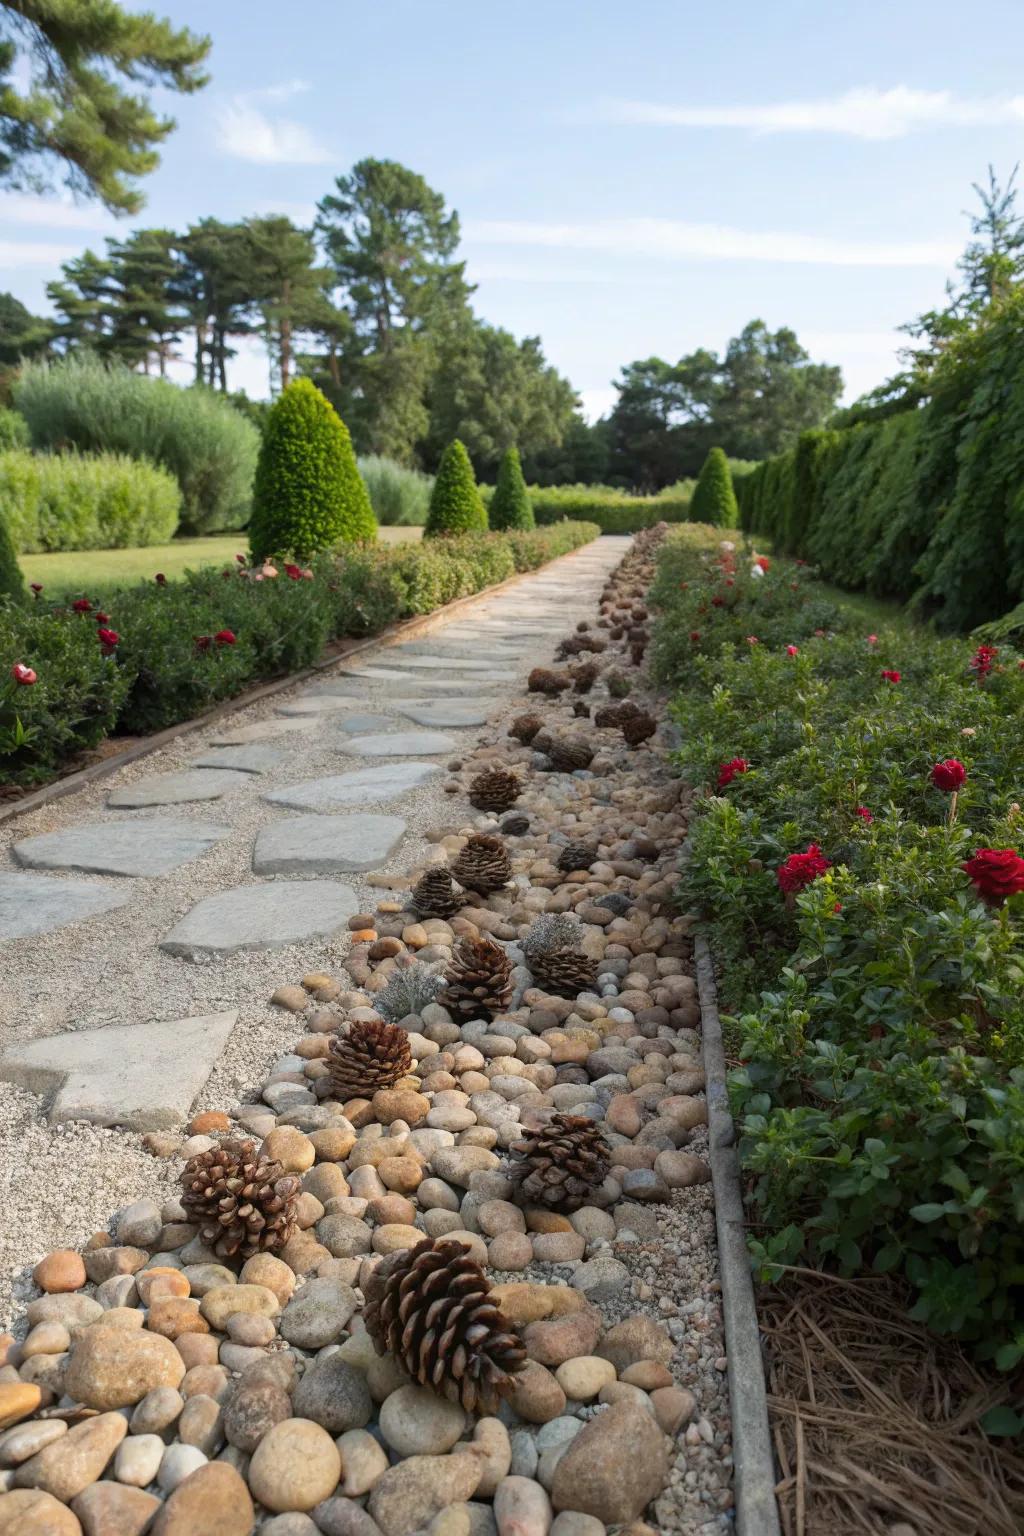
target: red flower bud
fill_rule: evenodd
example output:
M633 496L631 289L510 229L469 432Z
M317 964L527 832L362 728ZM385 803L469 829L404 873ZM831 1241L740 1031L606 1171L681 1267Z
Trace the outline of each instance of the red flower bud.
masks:
M899 684L901 680L901 673L895 670L883 669L881 673L881 678L893 685Z
M83 613L91 611L92 607L91 601L86 598L81 598L73 602L72 607L73 611Z
M37 673L31 668L21 663L15 663L10 674L13 680L21 686L29 686L37 682Z
M738 775L744 774L748 771L749 765L748 761L740 757L736 757L729 761L721 764L718 771L717 782L719 788L724 788Z
M165 573L159 572L155 574L154 580L158 586L165 586L167 583L167 579Z
M831 867L831 861L822 854L818 845L810 844L805 852L791 854L776 871L777 881L782 891L789 893L801 890L814 881Z
M934 765L931 772L931 779L936 788L944 792L951 793L957 791L964 783L967 776L965 767L958 759L949 758Z
M236 635L229 629L223 629L215 634L214 639L218 645L234 645L236 642Z
M972 858L960 865L968 875L982 899L990 905L1000 905L1010 896L1024 892L1024 860L1013 849L994 849L985 848L977 850Z

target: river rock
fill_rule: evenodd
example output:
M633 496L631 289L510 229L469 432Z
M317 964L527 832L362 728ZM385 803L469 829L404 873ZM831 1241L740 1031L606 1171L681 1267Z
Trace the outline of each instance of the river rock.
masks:
M595 1352L613 1363L620 1374L626 1367L641 1361L651 1360L666 1364L671 1360L674 1348L672 1341L664 1327L642 1314L635 1314L615 1325L605 1334Z
M353 1288L331 1279L311 1278L305 1283L284 1309L278 1326L281 1334L288 1342L305 1349L316 1350L337 1340L359 1304Z
M340 1486L341 1493L350 1498L360 1497L369 1492L389 1465L387 1454L376 1438L367 1429L357 1428L346 1432L337 1439L336 1443L342 1459L343 1480Z
M119 1483L139 1488L145 1488L155 1480L166 1445L159 1434L151 1433L139 1434L129 1434L118 1446L114 1461L114 1475Z
M147 1536L250 1536L255 1522L253 1502L245 1482L237 1470L226 1461L217 1461L202 1466L183 1480L168 1497Z
M140 1536L149 1526L160 1505L160 1500L155 1496L136 1487L124 1486L118 1483L105 1480L93 1484L76 1497L71 1507L79 1519L85 1536Z
M379 1415L380 1430L387 1444L402 1457L440 1455L450 1450L458 1440L465 1427L466 1415L460 1406L440 1397L428 1388L411 1384L400 1387L388 1397L381 1407Z
M443 1456L412 1456L386 1471L374 1487L369 1500L369 1512L385 1536L408 1536L429 1523L436 1514L451 1504L468 1500L477 1489L483 1472L483 1459L468 1451L457 1455Z
M289 1395L282 1385L272 1380L251 1379L251 1372L242 1377L227 1404L224 1414L224 1431L227 1442L245 1453L252 1453L273 1425L291 1417L292 1409Z
M200 1304L200 1312L210 1325L219 1331L224 1331L230 1316L236 1312L250 1312L269 1317L276 1317L281 1310L281 1303L275 1292L262 1284L240 1283L232 1285L215 1286L204 1295Z
M16 1490L0 1495L0 1536L82 1536L82 1528L76 1516L61 1502L48 1493L36 1490Z
M19 1467L14 1477L15 1487L40 1489L67 1503L99 1479L127 1432L127 1422L120 1413L106 1412L84 1421Z
M552 1520L552 1506L545 1489L536 1481L522 1477L506 1477L494 1495L494 1516L499 1536L547 1536Z
M146 1331L130 1331L120 1328L93 1326L82 1331L74 1342L66 1374L65 1391L74 1399L96 1409L109 1410L136 1404L158 1386L178 1387L185 1373L184 1361L169 1339Z
M336 1353L316 1362L308 1368L295 1390L292 1409L297 1418L310 1420L336 1437L348 1430L365 1427L373 1413L372 1399L366 1376Z
M331 1437L323 1427L307 1419L295 1417L274 1425L256 1448L249 1467L249 1484L255 1498L268 1509L276 1513L293 1510L308 1511L333 1494L341 1475L341 1457Z
M638 1518L666 1486L671 1466L669 1443L651 1414L631 1403L621 1402L606 1408L584 1426L557 1463L552 1484L552 1503L557 1510L570 1509L591 1515L607 1524L622 1524Z

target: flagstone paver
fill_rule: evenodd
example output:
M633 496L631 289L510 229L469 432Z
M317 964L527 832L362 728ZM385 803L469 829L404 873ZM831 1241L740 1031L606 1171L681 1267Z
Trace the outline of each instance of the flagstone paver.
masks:
M360 701L350 695L339 695L332 692L314 692L310 691L299 696L277 707L277 713L284 717L319 716L332 711L350 708L358 708Z
M253 857L253 872L263 875L288 874L328 874L372 870L379 867L395 849L407 829L407 822L398 816L370 814L344 816L308 814L281 820L261 830L256 840Z
M368 732L385 730L394 724L392 716L380 714L364 713L347 716L337 722L339 729L348 734L355 735Z
M495 699L471 700L446 698L433 700L421 700L402 699L393 701L397 711L419 725L446 728L467 728L484 724L493 710L497 708L500 701Z
M212 749L194 760L195 767L237 771L250 774L262 774L271 770L287 759L288 752L283 748L256 742L248 745L230 746Z
M253 949L271 950L313 939L333 936L358 909L357 897L349 886L334 881L283 881L235 887L212 894L193 907L159 943L164 952L189 959Z
M195 821L178 821L163 817L104 822L68 828L28 838L15 844L12 851L18 863L29 868L141 877L162 875L199 856L231 833L231 827Z
M270 804L301 810L328 810L335 806L344 807L386 803L422 785L442 771L437 765L429 762L395 762L297 782L266 793L263 798Z
M25 938L46 933L123 906L130 899L128 889L95 881L65 880L32 874L0 872L0 941Z
M353 755L363 757L426 756L457 751L458 744L453 738L439 731L395 731L390 733L376 734L356 737L346 744L349 752Z
M155 1023L139 1023L50 1036L12 1049L0 1061L0 1078L44 1095L58 1088L47 1113L50 1121L87 1120L102 1126L123 1126L140 1131L179 1126L205 1084L237 1020L237 1008L213 1014Z
M215 769L190 769L184 771L156 774L114 789L107 798L107 805L114 808L137 808L194 803L219 799L232 790L251 783L249 774Z
M225 728L213 738L213 745L233 746L282 739L290 743L315 730L319 722L315 717L297 717L285 719L267 719L247 725Z

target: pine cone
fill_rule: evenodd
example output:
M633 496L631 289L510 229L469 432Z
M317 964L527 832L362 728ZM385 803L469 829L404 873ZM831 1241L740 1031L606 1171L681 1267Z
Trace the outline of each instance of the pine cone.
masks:
M535 714L524 714L514 718L507 733L527 746L543 726L543 721L541 717Z
M638 667L642 664L645 652L645 645L641 643L635 643L630 646L630 655L632 664Z
M511 808L521 791L521 782L514 772L498 767L481 771L472 781L469 790L470 803L477 809L499 813Z
M595 845L581 842L569 842L562 850L557 861L557 868L561 871L568 873L583 870L588 870L597 858L597 849Z
M604 1180L610 1167L609 1148L596 1125L586 1117L555 1114L547 1125L511 1145L512 1158L507 1171L516 1188L516 1196L523 1204L544 1206L561 1211L573 1211L587 1203Z
M471 834L452 866L452 872L462 886L485 895L503 888L511 880L512 868L508 854L500 838L483 834Z
M181 1202L190 1220L196 1224L202 1238L221 1258L247 1258L256 1253L282 1248L295 1230L295 1209L302 1183L296 1175L286 1174L279 1163L271 1161L258 1162L255 1141L241 1139L228 1141L191 1157L179 1177L183 1190Z
M621 730L626 743L632 747L636 747L654 735L657 729L657 722L655 718L648 714L640 712L627 718L621 722Z
M381 1262L366 1282L365 1326L379 1355L390 1352L414 1380L460 1405L469 1413L496 1414L500 1399L512 1392L514 1374L523 1367L526 1350L498 1308L489 1300L490 1284L482 1268L471 1258L469 1246L458 1241L426 1239L411 1249L400 1250Z
M500 823L500 830L507 836L524 836L530 829L530 822L528 817L522 814L513 813Z
M490 1019L505 1010L512 996L511 961L503 948L491 939L465 937L458 942L452 962L446 973L447 987L437 1000L455 1016L464 1019Z
M571 680L566 673L538 667L529 672L527 687L529 692L535 692L556 695L571 687Z
M412 901L418 913L424 917L446 919L458 911L465 903L464 895L454 884L451 873L443 866L432 866L426 870L412 890Z
M629 700L625 700L620 703L613 703L605 705L595 712L594 723L598 728L617 728L622 726L626 720L639 716L643 713L636 704Z
M576 699L573 704L573 717L589 719L590 715L590 708L583 699Z
M594 750L582 737L570 735L555 735L546 731L539 734L533 744L535 749L547 755L556 771L568 772L589 766L594 756Z
M369 1020L352 1022L346 1034L338 1032L332 1037L329 1059L332 1095L343 1103L354 1098L370 1098L380 1089L391 1088L411 1071L412 1063L408 1037L405 1030L394 1024Z
M597 969L596 962L578 949L555 949L533 957L529 962L531 971L536 982L543 990L573 1000L582 992L595 990L597 980Z
M600 675L600 668L595 662L587 662L570 668L570 672L574 682L574 691L578 694L585 694L589 692Z

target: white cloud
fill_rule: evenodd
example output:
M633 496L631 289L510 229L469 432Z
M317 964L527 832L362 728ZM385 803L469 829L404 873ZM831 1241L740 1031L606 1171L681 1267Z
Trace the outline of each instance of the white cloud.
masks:
M582 411L586 419L590 422L594 422L612 410L618 399L618 392L610 386L579 390Z
M1024 96L959 97L948 91L925 91L902 85L887 89L863 86L832 97L775 103L725 106L678 106L641 101L613 100L604 103L599 110L600 117L614 122L663 126L748 129L760 133L810 132L842 134L868 140L886 140L905 136L912 132L935 127L987 127L1024 124Z
M239 159L261 164L320 164L333 158L328 148L318 143L305 125L284 117L271 116L254 104L257 100L280 101L308 88L305 82L294 81L235 96L218 110L219 145L224 152Z
M927 266L948 268L960 252L957 243L938 241L868 241L798 233L748 231L722 225L690 223L660 218L626 218L596 223L545 223L525 221L471 221L465 228L466 241L480 245L523 246L598 251L620 255L666 259L697 259L875 267Z
M0 197L0 225L30 225L57 229L112 230L118 226L115 218L98 203L76 203L69 197L52 198L22 193L7 193Z
M81 246L32 241L21 242L10 240L0 240L0 268L32 266L50 266L55 267L81 254Z

